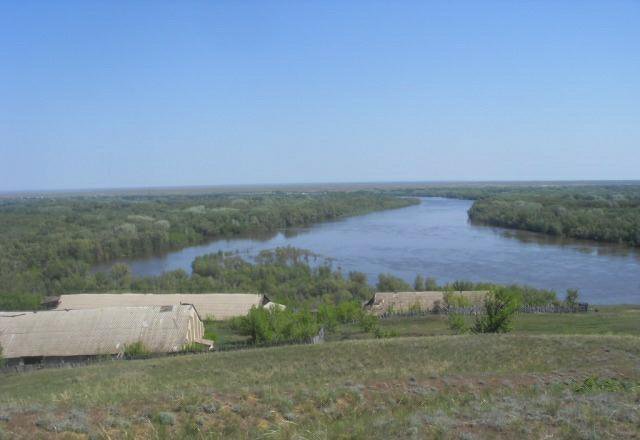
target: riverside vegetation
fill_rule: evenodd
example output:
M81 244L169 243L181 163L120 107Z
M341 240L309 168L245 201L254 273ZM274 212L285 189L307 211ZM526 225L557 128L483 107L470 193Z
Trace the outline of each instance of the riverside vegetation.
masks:
M110 279L100 274L94 274L89 270L94 264L119 258L150 255L219 238L267 232L386 209L398 208L414 204L417 200L364 192L300 194L302 193L158 195L137 196L131 195L111 196L57 197L30 199L0 199L0 309L35 309L44 295L90 291L118 290L129 286L127 268L116 267Z
M419 196L435 196L476 200L469 212L469 217L472 221L489 225L537 232L556 236L616 243L632 246L640 246L640 184L594 184L590 185L557 185L533 186L511 185L489 186L457 186L426 187L391 191L395 194Z

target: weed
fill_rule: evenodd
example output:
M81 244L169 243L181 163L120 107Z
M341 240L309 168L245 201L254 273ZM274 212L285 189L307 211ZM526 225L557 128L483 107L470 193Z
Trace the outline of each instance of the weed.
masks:
M124 351L124 356L127 358L133 358L144 357L149 356L150 352L144 345L141 341L126 345Z
M176 424L176 416L174 413L168 412L159 412L157 415L156 419L159 424L165 426L172 426Z
M614 378L609 378L603 379L596 376L585 378L581 383L575 385L573 389L577 393L584 393L600 391L611 392L628 391L632 389L640 389L640 382L634 383Z

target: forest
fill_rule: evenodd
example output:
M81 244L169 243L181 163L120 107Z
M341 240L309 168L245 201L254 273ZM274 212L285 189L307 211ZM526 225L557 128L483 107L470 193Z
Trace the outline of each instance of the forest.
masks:
M255 194L129 195L1 199L0 207L0 309L35 309L44 296L85 291L119 290L133 288L129 268L118 264L110 274L93 274L90 269L95 264L125 257L135 257L156 254L216 239L248 234L267 233L295 226L301 226L379 210L399 208L417 203L415 199L363 192L284 193L276 192ZM170 274L163 280L154 281L173 291L179 288L183 274ZM205 283L195 290L210 289L210 284ZM140 280L141 286L152 284L150 280Z
M429 187L392 191L393 195L432 196L476 200L469 211L470 220L483 224L542 233L556 236L616 243L632 246L640 246L640 184L592 184L588 185L546 185L526 186L518 185L446 187Z

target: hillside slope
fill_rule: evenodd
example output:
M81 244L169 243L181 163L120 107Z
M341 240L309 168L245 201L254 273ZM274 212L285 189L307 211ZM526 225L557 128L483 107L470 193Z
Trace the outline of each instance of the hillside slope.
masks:
M114 361L76 369L52 370L0 376L0 433L17 438L69 436L69 432L106 438L136 437L141 438L185 437L198 438L342 438L440 437L445 438L539 438L549 435L568 438L592 437L631 438L638 435L640 420L640 338L632 336L447 336L337 342L313 346L295 346L136 361Z

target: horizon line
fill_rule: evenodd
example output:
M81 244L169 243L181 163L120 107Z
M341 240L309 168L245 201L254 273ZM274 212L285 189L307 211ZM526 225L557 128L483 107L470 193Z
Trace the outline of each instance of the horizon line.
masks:
M93 196L108 195L117 195L121 193L132 195L148 193L160 194L164 192L171 192L189 190L204 192L208 190L222 193L226 190L232 192L239 192L250 189L254 192L267 192L285 188L298 192L311 191L334 190L376 189L375 186L400 187L407 185L468 185L472 184L497 185L525 185L556 184L561 185L574 184L640 184L640 179L580 179L574 180L552 179L539 179L535 180L430 180L346 181L318 182L264 183L207 184L189 185L92 187L80 188L42 189L10 190L0 190L0 198L25 197L32 197L52 195L59 196L85 195L91 192ZM359 188L347 188L355 186Z

